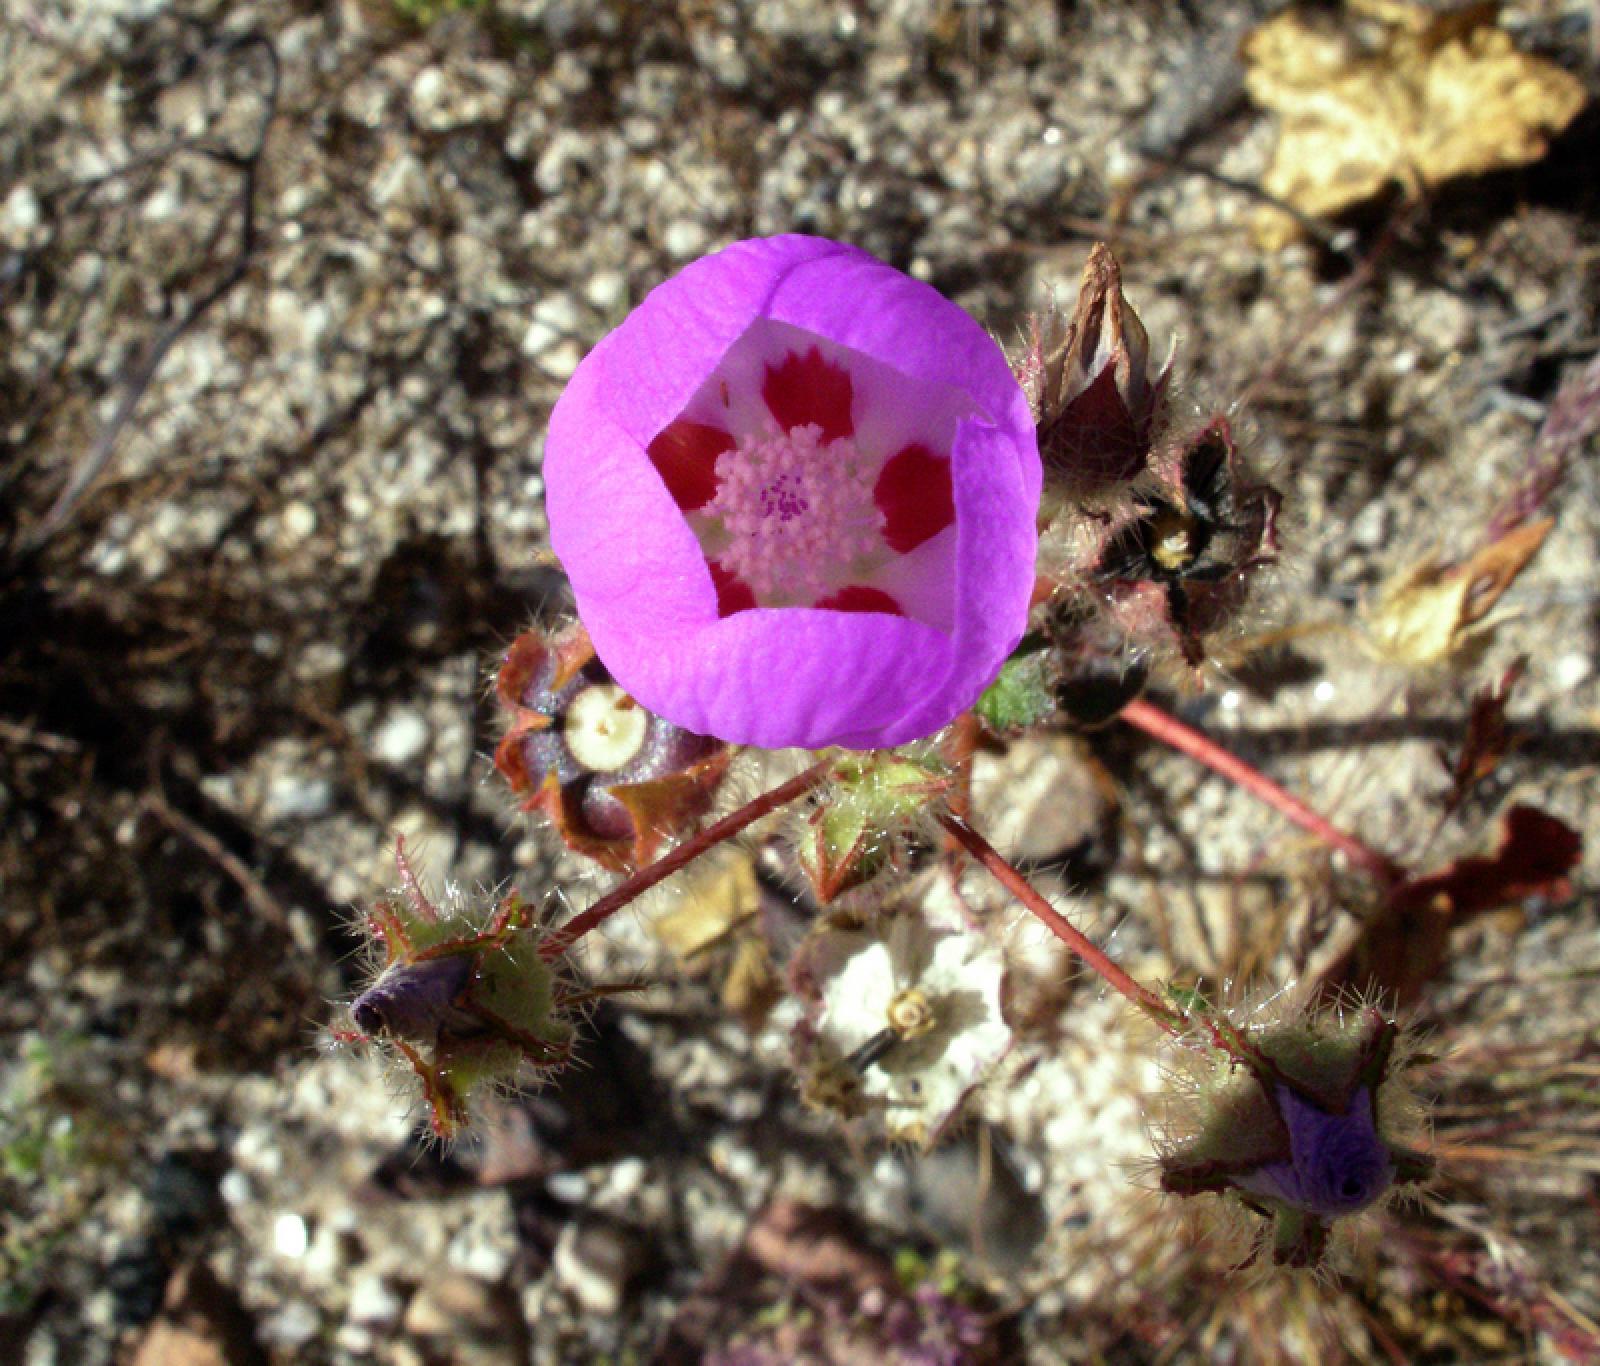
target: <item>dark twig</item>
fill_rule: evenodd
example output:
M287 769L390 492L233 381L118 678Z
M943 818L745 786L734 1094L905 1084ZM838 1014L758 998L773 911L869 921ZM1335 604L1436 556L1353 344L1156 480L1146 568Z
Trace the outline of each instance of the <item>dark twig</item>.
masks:
M158 786L141 795L140 806L193 845L237 885L250 905L271 925L286 934L290 933L288 914L285 909L240 859L223 845L215 835L172 806Z
M243 153L214 148L198 149L239 174L240 235L235 255L227 270L150 343L140 360L124 378L121 396L114 412L85 456L79 461L49 511L25 538L22 549L34 552L58 532L73 513L87 491L109 466L119 439L170 351L196 323L247 275L257 244L256 192L259 169L270 126L276 115L281 81L279 58L269 37L255 31L227 38L219 48L225 54L256 46L267 55L269 74L262 116L253 145Z

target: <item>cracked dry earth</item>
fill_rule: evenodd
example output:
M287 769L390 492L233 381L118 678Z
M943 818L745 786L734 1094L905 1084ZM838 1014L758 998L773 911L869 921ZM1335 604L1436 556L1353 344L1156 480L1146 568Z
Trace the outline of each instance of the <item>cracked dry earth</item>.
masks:
M789 887L774 838L622 917L586 955L596 977L649 983L586 1025L580 1063L545 1091L496 1103L478 1140L443 1153L421 1141L411 1095L363 1058L319 1044L359 978L351 910L393 882L393 837L403 831L431 881L587 901L597 876L519 819L487 767L495 724L484 673L513 634L564 609L562 579L547 555L539 460L547 411L582 355L655 281L735 237L798 230L844 238L929 281L1014 345L1030 310L1071 295L1091 241L1110 239L1151 334L1176 341L1181 401L1199 415L1232 405L1253 460L1286 494L1286 551L1201 693L1157 685L1155 696L1396 857L1430 868L1490 847L1504 807L1536 805L1596 843L1591 798L1600 751L1595 575L1600 489L1592 426L1543 500L1555 524L1474 662L1407 671L1363 648L1362 611L1385 580L1431 553L1462 558L1525 475L1558 394L1592 370L1600 329L1596 121L1583 114L1537 164L1445 187L1421 206L1377 203L1311 241L1265 251L1252 227L1275 125L1242 97L1235 40L1276 5L934 0L517 0L455 5L417 0L15 0L0 31L0 1360L45 1363L765 1361L1580 1361L1600 1355L1600 994L1593 852L1562 897L1537 897L1459 928L1416 1010L1432 1041L1435 1140L1454 1154L1421 1204L1382 1214L1337 1279L1239 1276L1150 1189L1145 1113L1161 1082L1156 1045L975 876L961 890L1020 965L1014 1047L965 1128L927 1156L846 1136L802 1105L787 1060L784 1013L738 985L753 946L781 961L816 909ZM1246 984L1259 995L1314 971L1357 932L1361 880L1244 794L1130 731L1045 729L978 761L975 810L990 836L1138 976ZM1521 656L1509 755L1450 820L1437 804L1475 694ZM1515 42L1595 85L1589 3L1531 0L1500 7ZM746 921L705 937L679 913L715 896L741 897ZM914 1281L923 1343L871 1338Z

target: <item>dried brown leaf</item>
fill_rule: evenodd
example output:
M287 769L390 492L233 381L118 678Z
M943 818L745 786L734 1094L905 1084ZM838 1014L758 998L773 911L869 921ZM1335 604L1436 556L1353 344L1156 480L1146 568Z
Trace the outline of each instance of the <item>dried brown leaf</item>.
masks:
M1496 623L1485 619L1538 550L1554 523L1552 518L1516 527L1484 546L1462 563L1445 565L1432 555L1400 572L1386 584L1365 616L1367 639L1380 656L1392 662L1415 668L1470 661L1488 643Z
M1587 101L1582 81L1548 61L1522 53L1495 21L1497 5L1480 3L1446 15L1400 0L1349 0L1344 13L1331 18L1290 10L1255 29L1243 43L1247 90L1256 103L1280 116L1280 136L1263 188L1309 216L1331 215L1370 199L1395 183L1411 198L1451 179L1529 164L1545 155L1551 138L1566 128ZM1269 209L1257 223L1257 239L1268 249L1283 246L1299 233L1293 217Z
M1493 774L1514 743L1505 716L1511 693L1525 671L1527 659L1519 656L1496 683L1480 690L1474 696L1460 752L1453 759L1441 748L1439 758L1451 780L1451 786L1442 803L1446 814L1455 811L1478 784Z
M1561 898L1572 893L1568 875L1582 857L1582 837L1560 820L1534 808L1518 805L1506 812L1495 851L1491 855L1463 857L1435 872L1399 883L1357 941L1322 977L1322 989L1380 993L1403 1009L1414 1003L1447 961L1449 933L1479 915L1538 896Z
M705 860L681 875L680 889L683 895L679 905L650 921L652 933L676 958L686 961L711 946L757 912L760 905L760 889L752 859L744 851L732 850Z

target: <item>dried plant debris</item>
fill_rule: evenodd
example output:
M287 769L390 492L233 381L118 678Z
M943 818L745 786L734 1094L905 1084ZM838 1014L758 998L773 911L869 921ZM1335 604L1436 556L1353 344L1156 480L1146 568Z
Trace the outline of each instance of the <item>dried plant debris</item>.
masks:
M1448 564L1431 555L1403 570L1382 587L1365 617L1366 640L1381 659L1412 668L1427 668L1440 665L1466 667L1479 660L1491 640L1499 619L1490 615L1499 600L1533 558L1554 524L1552 518L1510 529L1459 563Z
M1012 1033L1001 1012L1006 966L1002 953L974 930L940 930L912 911L881 914L868 924L824 923L798 952L790 971L808 1010L793 1038L806 1103L893 1139L930 1147L959 1115L964 1102L1012 1046Z
M1444 750L1438 751L1439 760L1450 780L1450 789L1440 797L1445 815L1455 812L1479 785L1494 774L1516 742L1506 715L1513 690L1527 669L1527 657L1519 657L1504 671L1496 682L1481 689L1474 695L1460 749L1453 757Z
M1496 24L1497 4L1473 4L1447 14L1401 0L1349 0L1341 13L1295 8L1258 27L1243 43L1247 92L1260 106L1280 116L1280 136L1263 188L1306 215L1329 216L1369 200L1396 184L1412 198L1451 179L1529 164L1545 155L1551 139L1569 125L1587 101L1583 82L1553 63L1518 51L1510 34ZM1288 244L1300 231L1293 216L1270 209L1257 220L1257 239L1268 249Z
M1518 804L1505 813L1494 853L1460 858L1435 872L1409 879L1392 890L1382 908L1367 922L1355 943L1322 975L1323 987L1377 992L1407 1008L1446 965L1450 933L1481 914L1538 897L1560 900L1572 894L1570 875L1582 858L1582 837L1562 821L1536 808Z

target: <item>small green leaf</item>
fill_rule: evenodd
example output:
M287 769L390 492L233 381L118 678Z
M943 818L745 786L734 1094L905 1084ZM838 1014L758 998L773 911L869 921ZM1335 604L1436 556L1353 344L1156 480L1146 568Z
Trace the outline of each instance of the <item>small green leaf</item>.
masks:
M1023 652L1019 649L1004 665L999 675L975 704L978 715L992 728L998 731L1009 731L1034 725L1050 716L1056 709L1046 654L1038 651Z

